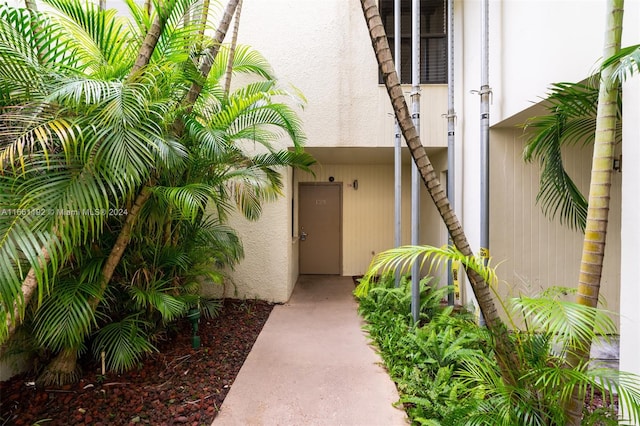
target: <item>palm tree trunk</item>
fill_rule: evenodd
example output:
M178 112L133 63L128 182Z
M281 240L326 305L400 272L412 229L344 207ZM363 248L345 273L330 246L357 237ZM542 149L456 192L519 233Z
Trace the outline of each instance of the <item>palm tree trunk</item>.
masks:
M232 36L231 44L229 50L229 54L225 73L224 90L224 98L228 97L230 89L233 69L233 64L237 42L238 31L242 7L242 0L239 0L235 14L235 20L233 29Z
M155 18L150 29L147 33L140 49L135 63L129 75L132 76L136 74L144 67L148 65L151 57L166 23L167 18L164 13L159 12Z
M474 256L463 229L448 201L444 188L439 181L414 125L397 75L387 38L379 12L376 0L361 0L361 4L375 53L396 118L424 184L446 226L454 244L462 253L468 256ZM515 384L520 371L520 364L513 343L509 337L507 328L500 318L492 296L492 291L487 283L478 275L470 270L466 270L468 275L473 291L486 322L487 327L494 337L496 348L496 358L500 367L504 381L509 384Z
M223 41L228 30L239 1L240 0L229 0L226 7L223 16L215 32L213 43L205 49L203 62L201 64L199 70L203 80L206 80ZM200 94L204 85L196 81L194 81L186 97L185 102L188 111L192 108Z
M201 28L199 31L200 40L203 40L208 21L208 17L210 8L210 0L204 0L203 5L201 19Z
M61 351L52 362L49 363L41 375L37 378L37 384L40 386L61 386L70 383L74 383L78 381L80 377L80 369L77 363L78 348L72 347L74 348L66 348Z
M144 185L138 194L132 206L129 210L123 226L109 255L103 266L101 273L100 290L100 295L104 294L108 284L127 247L131 237L132 231L141 209L151 195L151 191L147 185ZM89 300L89 304L92 310L95 311L102 297L94 297Z
M598 302L608 222L615 142L618 84L611 84L612 66L601 70L594 148L587 215L576 301L585 306L596 307ZM608 58L614 55L620 50L622 29L624 0L608 0L603 58ZM567 411L569 416L567 425L575 426L580 425L584 400L578 389L574 389ZM588 363L590 354L591 340L585 339L576 353L570 353L567 360L569 367L573 368Z
M24 316L24 310L28 305L36 292L38 288L38 280L36 274L36 268L31 267L21 286L22 302L16 300L13 305L12 315L7 315L5 324L7 332L0 341L0 357L2 356L6 348L4 344L14 335L17 328L20 324L21 320ZM41 271L46 268L50 260L50 253L44 246L41 250L41 257L38 258L39 268Z

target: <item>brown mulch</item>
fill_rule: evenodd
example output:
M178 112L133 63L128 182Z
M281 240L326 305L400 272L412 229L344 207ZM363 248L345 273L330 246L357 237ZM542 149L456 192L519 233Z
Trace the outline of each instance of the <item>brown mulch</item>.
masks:
M119 375L110 372L101 377L98 365L85 366L85 373L78 384L55 388L38 389L32 385L35 379L34 373L24 373L0 384L0 425L106 425L150 424L155 425L210 425L213 420L274 305L259 301L226 300L218 317L212 320L200 319L201 347L192 349L191 326L187 320L178 324L178 333L174 338L159 345L160 352L153 354L135 370Z

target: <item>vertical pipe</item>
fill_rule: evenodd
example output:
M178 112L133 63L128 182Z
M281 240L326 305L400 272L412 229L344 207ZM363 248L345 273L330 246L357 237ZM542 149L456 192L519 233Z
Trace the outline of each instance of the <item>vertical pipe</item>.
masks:
M402 245L402 175L401 152L401 133L399 125L396 118L395 123L394 146L394 160L395 202L394 206L395 246L398 247ZM395 67L397 75L401 77L401 0L394 0L394 49ZM400 280L400 270L396 274L395 284L398 288Z
M447 46L448 98L447 124L448 122L447 143L448 148L447 163L447 195L452 209L455 210L455 123L456 115L454 105L454 4L454 0L447 0ZM453 270L453 265L449 261L448 276L448 284L450 288L454 285ZM448 304L452 306L455 302L457 290L453 289L448 293ZM449 237L449 245L452 245L452 241Z
M420 0L412 0L412 91L411 95L412 105L412 118L418 134L420 133ZM420 223L420 175L416 165L412 162L412 189L411 193L412 205L411 226L411 245L419 245ZM412 284L411 288L412 296L411 311L415 323L419 320L420 291L419 285L420 279L420 269L417 261L412 268Z
M480 181L481 185L480 192L481 196L480 217L481 228L480 231L480 255L486 259L489 257L489 103L491 91L489 84L489 9L488 0L482 0L482 4L481 13L482 17L481 28L482 33L481 42L481 86L480 90L481 104L480 111L481 131L480 146L481 174ZM480 323L484 325L484 320L480 314Z

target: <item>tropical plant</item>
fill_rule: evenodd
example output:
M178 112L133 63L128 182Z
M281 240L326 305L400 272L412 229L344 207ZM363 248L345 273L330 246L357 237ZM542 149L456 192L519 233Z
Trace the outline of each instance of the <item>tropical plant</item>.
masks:
M366 323L365 328L378 349L392 378L396 383L400 396L400 400L413 423L425 425L456 424L457 420L465 418L473 409L482 395L472 390L463 380L462 370L466 358L490 356L482 351L488 347L486 330L475 325L473 316L465 312L454 313L452 308L444 306L441 302L446 297L448 288L439 288L429 285L432 278L426 277L421 280L420 324L414 323L411 311L411 282L403 274L399 287L395 287L395 276L390 274L368 284L371 290L359 298L359 311Z
M29 299L19 288L28 268L34 268L42 305L35 306L34 326L39 343L60 351L47 380L58 382L74 377L77 354L96 325L102 327L94 337L94 351L106 351L113 369L129 368L143 352L153 350L152 337L159 325L172 321L198 302L197 292L204 275L213 281L221 281L220 269L237 263L243 252L238 237L223 224L235 205L250 220L259 217L261 204L279 195L281 186L280 167L308 167L313 160L300 149L305 138L293 108L279 99L302 99L277 85L263 57L246 47L237 48L232 60L234 72L250 72L261 79L228 95L219 84L227 64L224 53L216 60L222 39L207 40L202 34L203 20L185 21L184 17L197 12L200 3L190 0L164 2L149 14L133 2L128 3L135 23L129 25L114 13L77 1L50 0L58 12L54 15L4 7L1 14L0 40L9 40L0 51L4 70L12 74L2 81L2 160L3 207L37 214L11 214L2 224L3 275L9 278L1 285L2 306L25 306ZM287 135L296 149L280 149L275 142ZM67 324L67 332L57 337L55 317ZM56 312L54 300L66 300L66 313ZM183 101L196 85L198 94L190 103ZM34 52L45 52L49 62L43 65ZM201 61L196 46L208 46ZM2 309L7 323L17 317ZM216 35L223 38L227 28L218 28Z
M393 270L409 270L414 262L431 262L434 268L449 261L461 261L467 268L473 268L495 287L497 280L495 270L479 258L468 258L452 247L407 246L376 254L361 286L370 288L368 292L358 291L367 322L374 321L367 327L380 349L391 373L406 370L403 359L422 370L411 374L421 378L424 389L411 389L416 395L402 396L402 400L417 405L422 413L416 423L437 424L445 419L438 416L437 411L426 411L437 406L434 401L448 401L433 395L446 396L451 391L447 386L456 385L456 395L467 395L462 407L456 406L444 424L493 425L565 425L571 415L564 409L577 389L581 398L596 392L603 397L605 407L590 411L580 407L580 417L585 424L602 424L596 422L611 422L615 416L613 395L617 395L624 413L631 416L626 424L635 424L640 415L640 382L637 376L584 362L576 366L566 363L570 357L585 350L596 337L606 339L617 332L608 312L566 300L566 295L576 291L568 288L552 288L537 297L517 297L503 304L512 331L510 335L520 365L524 366L514 382L505 381L499 366L493 359L494 341L489 330L469 331L474 322L469 321L464 327L441 314L435 316L421 328L412 328L405 315L397 315L386 302L388 298L379 296L387 291L381 290L367 278L388 273L393 276ZM442 381L437 375L427 379L427 371L433 367L448 379ZM398 383L399 390L406 389L406 373ZM405 324L404 328L396 327L397 323Z

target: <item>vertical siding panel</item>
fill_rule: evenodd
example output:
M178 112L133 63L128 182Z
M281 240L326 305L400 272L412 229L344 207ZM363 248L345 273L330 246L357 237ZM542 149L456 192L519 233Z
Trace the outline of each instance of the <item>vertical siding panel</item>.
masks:
M503 297L524 294L538 293L544 288L555 285L575 287L577 282L582 244L582 234L559 224L558 218L551 220L544 216L535 200L539 186L539 166L535 164L524 164L521 155L524 144L521 129L493 128L491 139L491 252L495 262L502 262L498 271L500 278L509 284L500 290ZM620 251L620 212L621 174L615 174L613 181L609 227L601 292L608 302L607 309L619 311ZM583 191L587 191L590 177L591 155L592 150L581 146L568 147L562 154L566 169Z

